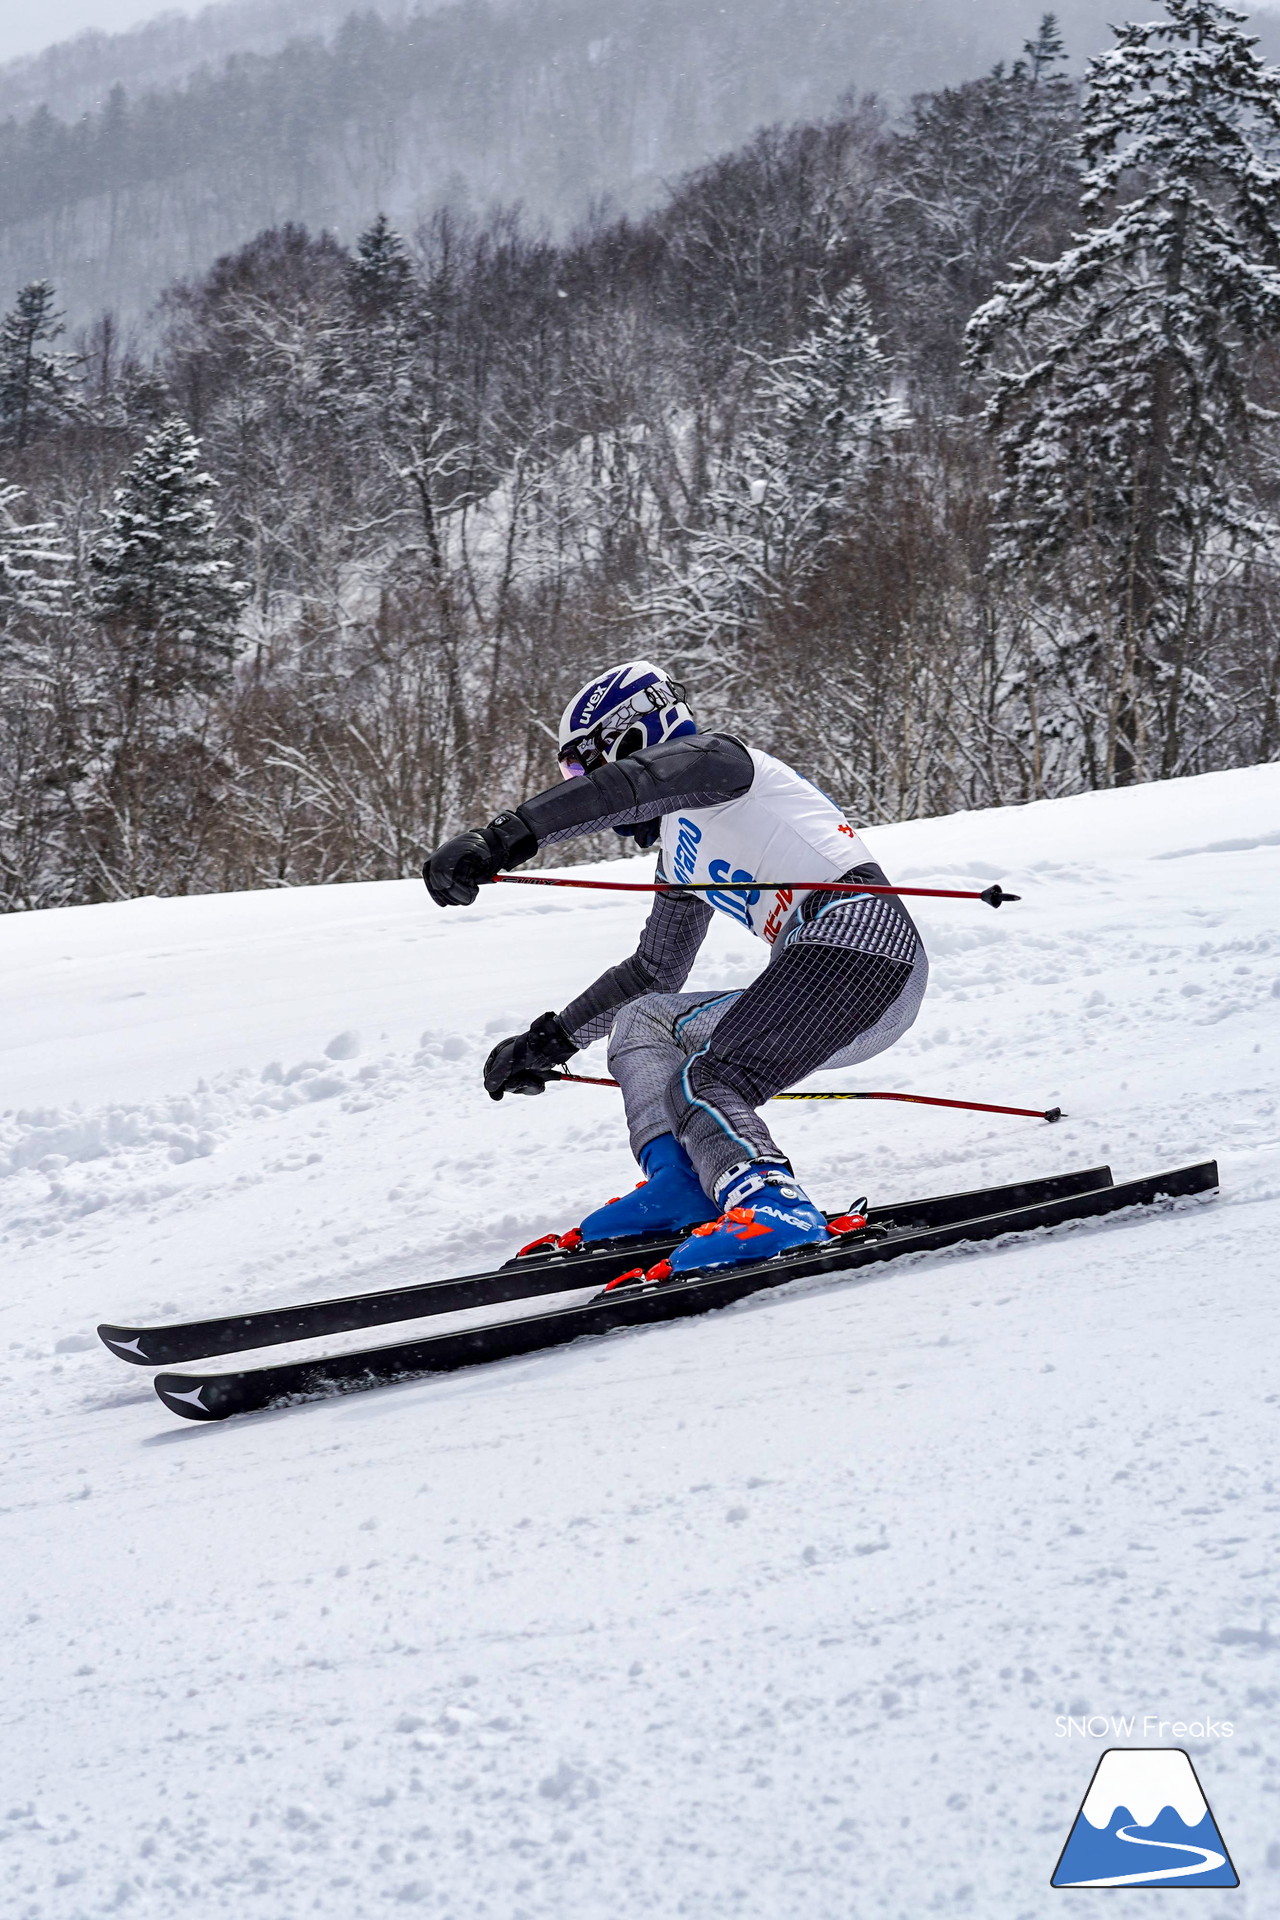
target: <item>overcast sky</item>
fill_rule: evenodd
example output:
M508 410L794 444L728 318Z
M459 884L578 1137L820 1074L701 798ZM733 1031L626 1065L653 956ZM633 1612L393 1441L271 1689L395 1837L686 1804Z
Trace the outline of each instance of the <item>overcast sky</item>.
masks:
M170 0L170 4L155 0L0 0L0 60L37 51L55 42L72 37L89 27L109 32L122 30L165 12L190 13L199 10L196 4L183 4L181 0Z

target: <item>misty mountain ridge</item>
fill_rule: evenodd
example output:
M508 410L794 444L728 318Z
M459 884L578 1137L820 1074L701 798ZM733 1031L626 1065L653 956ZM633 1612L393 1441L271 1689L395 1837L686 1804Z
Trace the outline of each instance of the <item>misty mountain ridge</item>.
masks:
M136 320L172 280L192 276L263 229L292 221L351 240L379 208L406 231L443 205L480 212L502 201L562 234L593 211L639 212L659 201L668 182L775 122L823 118L847 95L874 92L894 111L916 91L961 82L1017 55L1044 11L1039 0L996 0L981 9L942 0L644 0L458 0L440 7L386 5L341 17L332 0L239 0L184 21L171 16L126 35L84 37L0 72L0 87L38 69L51 91L35 112L0 123L0 289L48 277L77 322L108 306ZM1112 42L1106 0L1067 0L1057 11L1074 69ZM163 85L157 76L202 48L224 49L239 35L238 48ZM78 111L65 103L99 97L109 74L118 75L99 106ZM288 38L301 18L311 32Z
M352 9L352 0L226 0L189 15L167 10L128 30L113 32L90 28L39 51L0 63L0 118L28 116L42 106L63 120L100 112L113 88L122 84L129 93L179 84L204 65L218 64L239 53L272 54L298 36L330 37ZM369 0L361 9L397 21L411 11L431 11L430 0Z

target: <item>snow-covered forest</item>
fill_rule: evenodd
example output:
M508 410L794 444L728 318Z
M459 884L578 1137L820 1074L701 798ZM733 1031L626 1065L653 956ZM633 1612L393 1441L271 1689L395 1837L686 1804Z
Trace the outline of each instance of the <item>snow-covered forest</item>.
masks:
M789 757L869 823L1267 761L1280 755L1280 596L1273 563L1280 446L1280 75L1263 63L1239 15L1211 0L1169 0L1149 24L1124 26L1075 83L1053 21L986 77L919 97L902 120L863 100L819 121L772 129L682 180L648 217L595 221L559 243L505 210L480 217L445 209L405 234L373 210L355 247L293 224L271 229L163 297L155 347L142 354L108 315L73 337L48 282L17 291L0 328L0 601L5 667L0 732L0 889L7 907L400 875L441 835L555 777L545 723L592 664L651 651L687 679L700 714Z
M642 0L381 0L373 7L332 0L242 0L187 22L171 18L130 34L73 43L0 71L0 286L53 277L77 323L105 305L136 322L169 280L198 272L266 227L291 222L329 230L350 243L379 207L406 233L444 206L463 212L516 203L560 236L602 204L614 214L649 212L678 175L741 143L762 125L830 114L843 95L874 90L898 113L916 90L977 74L1024 39L1037 18L1031 0L990 0L980 9L944 0ZM1060 0L1064 32L1079 56L1107 37L1107 0Z

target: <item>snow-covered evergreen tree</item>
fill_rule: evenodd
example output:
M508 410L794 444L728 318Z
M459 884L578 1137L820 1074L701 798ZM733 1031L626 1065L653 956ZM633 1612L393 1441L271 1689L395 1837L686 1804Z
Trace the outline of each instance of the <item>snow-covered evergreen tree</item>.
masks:
M430 568L437 579L443 566L442 524L447 512L447 489L440 484L451 463L456 435L444 417L448 409L424 346L429 329L428 308L405 241L381 213L360 236L346 273L353 320L344 340L345 398L354 431L379 450L388 489L380 507L390 517L407 504L422 528Z
M869 307L861 285L854 280L831 300L818 302L815 326L792 351L771 362L761 390L767 424L745 449L744 469L752 502L766 507L796 564L809 564L836 526L840 512L885 428L900 417L888 394L888 369L873 332Z
M22 448L70 412L74 402L73 358L56 350L53 344L63 331L62 316L55 311L55 290L50 282L38 279L21 288L14 307L0 320L0 444Z
M151 433L121 479L103 535L89 555L92 615L118 637L137 700L151 693L169 697L188 688L209 687L225 678L235 651L237 620L245 594L218 529L213 500L216 482L201 466L199 443L181 418L174 415Z
M878 261L894 286L893 328L918 381L951 380L956 370L957 338L969 316L1020 256L1056 251L1068 237L1079 195L1079 89L1065 71L1065 51L1054 14L1043 16L1036 38L1024 43L1024 58L998 66L982 78L917 98L909 125L886 142L885 177L876 214Z
M20 487L0 481L0 911L55 904L74 898L73 861L66 843L62 795L68 764L69 711L75 707L75 677L64 672L70 621L58 617L65 609L71 556L55 525L24 520L25 495Z
M207 844L216 831L227 774L218 747L218 711L211 698L229 679L246 587L236 578L226 542L217 528L213 499L216 483L201 463L200 445L180 416L164 420L147 438L118 485L102 536L89 553L88 609L106 644L95 649L91 686L82 689L85 774L74 801L75 836L91 897L127 897L139 892L185 890L200 874Z
M45 614L55 612L62 602L70 556L53 523L31 523L22 521L14 510L23 496L22 488L0 481L0 636L7 632L23 614Z
M689 535L683 554L651 609L666 631L665 644L691 663L733 673L749 667L749 653L772 619L794 606L821 565L824 550L838 534L850 500L899 410L889 395L887 363L874 334L863 288L853 281L832 299L816 303L813 328L794 349L765 364L759 385L754 422L708 492L703 525Z
M357 301L366 312L381 313L403 301L412 285L412 266L404 239L390 224L385 214L379 213L368 229L359 236L349 271L350 284Z
M1262 62L1239 14L1218 0L1166 0L1166 18L1120 26L1115 47L1090 63L1083 123L1086 231L1053 263L1027 262L972 319L967 338L973 363L1003 354L989 410L1006 481L998 503L999 558L1024 571L1042 605L1058 603L1057 646L1080 688L1075 711L1100 733L1096 774L1118 784L1195 765L1187 712L1212 703L1209 651L1221 584L1267 534L1243 483L1240 453L1252 425L1249 386L1253 348L1280 330L1280 73Z

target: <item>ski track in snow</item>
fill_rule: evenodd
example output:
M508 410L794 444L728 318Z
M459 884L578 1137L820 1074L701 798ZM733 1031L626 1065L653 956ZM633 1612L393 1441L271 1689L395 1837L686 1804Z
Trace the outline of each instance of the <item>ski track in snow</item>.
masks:
M1280 1697L1274 1330L1280 1195L1280 766L1130 791L867 831L871 846L901 884L1004 880L1021 906L918 903L935 971L918 1026L890 1055L820 1081L1064 1108L1059 1126L875 1105L773 1108L775 1130L818 1200L891 1199L1110 1161L1118 1178L1218 1156L1223 1196L756 1298L724 1313L448 1377L208 1427L181 1425L93 1337L96 1321L184 1317L482 1268L634 1181L616 1093L579 1087L494 1106L477 1084L487 1048L628 952L644 901L488 892L470 912L436 912L416 882L124 904L0 920L0 1554L4 1555L0 1911L10 1920L167 1919L178 1912L356 1920L402 1909L467 1920L970 1915L1035 1920L1062 1910L1048 1882L1103 1743L1056 1736L1055 1715L1132 1713L1234 1721L1234 1738L1188 1742L1243 1886L1199 1893L1197 1912L1263 1920L1280 1901L1280 1765L1270 1738ZM764 952L720 918L693 984L745 984ZM1108 1891L1107 1917L1149 1914L1148 1894Z

